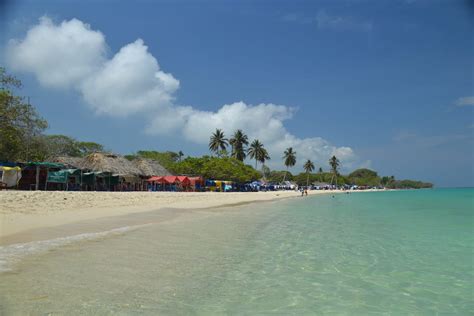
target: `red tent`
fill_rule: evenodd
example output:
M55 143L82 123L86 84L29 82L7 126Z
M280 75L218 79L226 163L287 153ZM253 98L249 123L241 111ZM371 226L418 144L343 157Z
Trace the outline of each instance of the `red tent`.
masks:
M182 185L187 186L185 185L190 185L191 183L190 179L186 176L177 176L177 181L181 183Z
M163 181L163 176L154 176L150 177L148 180L147 178L147 182L155 182L162 183Z
M164 176L163 178L163 182L170 184L172 184L176 182L178 182L176 176Z
M168 184L181 183L181 184L186 186L191 184L191 182L189 178L185 176L154 176L146 180L149 182L164 183Z

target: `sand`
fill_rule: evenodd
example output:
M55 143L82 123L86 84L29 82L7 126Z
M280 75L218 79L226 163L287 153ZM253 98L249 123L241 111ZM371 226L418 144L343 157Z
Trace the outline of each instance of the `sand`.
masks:
M218 193L212 192L100 192L31 191L0 191L0 244L6 244L19 239L9 237L23 234L21 240L28 241L37 239L45 234L27 234L31 231L41 229L46 230L50 228L75 223L129 215L152 211L175 209L186 210L204 209L216 207L229 206L247 203L269 201L286 198L295 198L300 196L300 192L290 191ZM308 191L309 195L334 193L339 191ZM24 236L29 236L26 240Z

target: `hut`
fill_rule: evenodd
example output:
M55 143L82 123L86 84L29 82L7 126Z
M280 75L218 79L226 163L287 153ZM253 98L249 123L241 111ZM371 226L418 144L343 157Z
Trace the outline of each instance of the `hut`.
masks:
M22 176L18 184L18 188L22 190L46 190L48 181L48 173L52 171L57 171L63 169L64 165L60 163L52 162L29 162L25 163L21 163L22 169Z
M156 161L149 159L141 158L137 158L131 161L122 156L111 153L94 153L84 157L74 157L62 156L54 158L52 161L63 164L67 169L80 169L80 180L74 181L73 176L70 177L73 183L80 183L80 188L84 190L103 190L124 191L147 190L147 179L153 176L171 176L170 172Z
M154 160L150 159L142 158L136 158L131 161L140 171L142 176L146 177L159 176L171 176L172 174L158 162Z
M82 164L83 162L83 158L81 157L61 156L57 156L59 157L55 157L50 161L62 164L66 167L70 169L81 169Z
M95 190L124 191L144 190L143 182L141 178L142 172L131 162L122 156L110 153L93 153L83 158L79 168L89 170L91 171L83 174L84 184L93 185Z

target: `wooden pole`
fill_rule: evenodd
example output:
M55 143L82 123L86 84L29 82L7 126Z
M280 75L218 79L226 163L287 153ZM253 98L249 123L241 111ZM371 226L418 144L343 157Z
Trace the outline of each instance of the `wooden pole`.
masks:
M47 168L46 171L47 172L46 177L44 190L46 191L47 189L48 180L49 168Z
M39 178L40 168L38 164L36 167L36 175L35 190L38 190L39 188Z

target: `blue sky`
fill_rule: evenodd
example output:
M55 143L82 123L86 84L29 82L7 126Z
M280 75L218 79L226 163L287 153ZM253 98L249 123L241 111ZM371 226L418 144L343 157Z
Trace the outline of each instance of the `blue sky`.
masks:
M27 95L51 125L47 133L60 133L80 139L100 142L113 151L126 154L141 149L182 150L187 154L198 155L207 153L207 134L216 127L224 128L229 134L234 127L247 128L249 136L261 138L271 151L273 168L281 168L281 149L294 143L299 159L294 171L300 171L306 158L327 169L328 156L337 152L347 170L366 165L384 175L394 175L398 178L416 178L433 182L439 186L473 186L474 91L473 74L474 68L473 7L466 1L208 1L141 1L125 4L114 1L16 1L4 5L0 61L13 73L24 81L22 93ZM61 59L69 56L63 65L76 64L83 68L90 62L95 70L81 72L79 76L62 78ZM68 27L77 39L63 53L55 41ZM27 31L36 28L52 34L41 41L26 37ZM131 59L144 71L123 72L120 61ZM129 75L129 81L104 83L111 73ZM90 50L74 46L81 42L80 36L90 40ZM59 74L56 82L49 81L50 70ZM111 97L111 91L117 91L123 104ZM149 91L133 86L137 81ZM163 75L159 82L154 77L155 72ZM111 63L109 72L99 70ZM140 100L134 93L149 96Z

